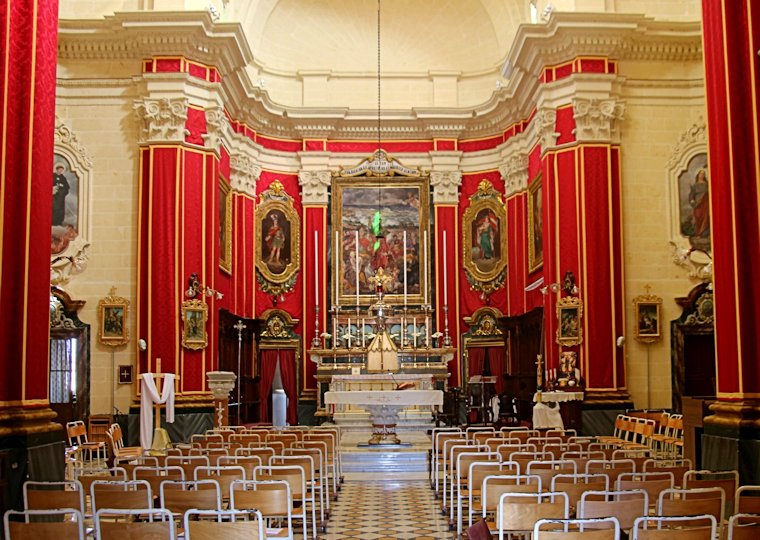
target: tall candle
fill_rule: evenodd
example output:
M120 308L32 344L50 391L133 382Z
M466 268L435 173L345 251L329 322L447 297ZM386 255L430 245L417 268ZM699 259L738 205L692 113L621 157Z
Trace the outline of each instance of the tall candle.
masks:
M417 321L416 315L413 319L413 338L414 348L418 347L417 346L417 334L416 319Z
M442 260L443 270L443 302L446 307L448 304L448 298L447 289L448 285L447 274L447 232L445 229L443 232L443 256Z
M361 320L361 338L362 348L366 347L365 346L365 328L364 330L365 324L365 320L363 317Z
M423 236L423 251L424 273L423 271L424 279L424 304L427 305L428 303L428 245L427 238L428 240L428 232L429 231L425 230ZM422 280L419 281L422 283Z
M400 342L403 349L404 346L404 342L406 327L406 320L404 316L402 314L401 321L401 340Z
M404 291L403 289L404 297L404 306L408 305L407 304L407 232L405 229L403 232L403 281Z
M333 318L333 348L334 350L337 346L338 337L337 332L337 317Z
M319 305L319 260L318 237L318 231L314 230L314 249L315 271L315 306L318 307Z
M339 270L339 235L338 231L335 231L334 250L334 262L335 260L333 271L335 278L334 282L335 284L335 300L334 305L337 307L339 304L338 281L340 273Z
M425 319L425 337L426 347L430 348L430 329L429 325L430 321L428 316L426 316Z
M355 280L356 298L356 302L357 308L359 305L359 233L358 229L355 233Z
M351 328L351 318L349 317L347 321L347 334L348 348L351 348L352 339Z

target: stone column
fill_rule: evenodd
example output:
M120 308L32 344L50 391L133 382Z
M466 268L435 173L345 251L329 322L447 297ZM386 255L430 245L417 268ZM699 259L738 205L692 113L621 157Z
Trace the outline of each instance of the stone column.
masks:
M214 427L218 428L229 425L229 394L234 388L237 377L234 372L218 371L211 371L207 373L207 382L209 389L212 393L214 402Z

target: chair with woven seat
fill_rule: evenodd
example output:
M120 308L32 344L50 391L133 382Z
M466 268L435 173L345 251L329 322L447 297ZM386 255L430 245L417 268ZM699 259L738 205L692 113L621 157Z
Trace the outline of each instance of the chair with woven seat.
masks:
M6 511L3 517L3 528L5 540L85 540L84 520L81 512L73 507L52 510L26 510L22 511L10 510Z

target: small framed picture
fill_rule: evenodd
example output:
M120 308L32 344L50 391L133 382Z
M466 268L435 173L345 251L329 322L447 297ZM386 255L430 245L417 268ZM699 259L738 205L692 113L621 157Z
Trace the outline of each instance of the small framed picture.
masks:
M118 380L119 384L131 384L133 381L133 365L119 365Z
M654 295L641 295L633 298L634 308L634 319L635 323L634 336L639 342L650 343L661 339L661 313L662 299Z
M112 288L109 295L99 301L98 308L100 322L98 336L100 343L110 346L119 346L128 343L127 317L129 305L129 301L124 298L115 295L115 289Z
M208 316L208 307L205 302L198 300L187 300L182 303L182 319L183 323L182 346L188 349L197 350L205 348L208 344L208 338L206 330L206 324Z
M570 346L582 344L583 338L582 318L583 312L583 304L580 298L569 296L559 299L557 305L557 314L558 324L556 341L561 345Z

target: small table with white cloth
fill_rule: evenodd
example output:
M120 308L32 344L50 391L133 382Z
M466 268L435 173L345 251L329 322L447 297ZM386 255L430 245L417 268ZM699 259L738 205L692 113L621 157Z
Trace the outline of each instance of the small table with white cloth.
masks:
M541 392L541 402L538 402L538 393L534 394L533 399L534 403L533 412L533 429L547 429L552 428L565 429L565 423L560 408L561 403L569 404L569 402L576 401L583 401L585 394L581 391L569 392L563 391ZM576 425L570 425L569 428L576 428ZM568 423L575 424L575 422L569 422Z

